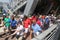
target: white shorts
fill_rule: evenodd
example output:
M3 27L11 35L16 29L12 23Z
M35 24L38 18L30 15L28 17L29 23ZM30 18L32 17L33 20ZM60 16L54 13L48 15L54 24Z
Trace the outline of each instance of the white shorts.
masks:
M28 29L30 28L25 28L25 33L28 33Z
M41 32L36 32L36 35L39 35L40 33Z
M17 35L24 35L23 31L22 33L17 32Z
M34 33L34 36L38 36L40 33L41 32L38 32Z
M30 28L30 25L27 27Z

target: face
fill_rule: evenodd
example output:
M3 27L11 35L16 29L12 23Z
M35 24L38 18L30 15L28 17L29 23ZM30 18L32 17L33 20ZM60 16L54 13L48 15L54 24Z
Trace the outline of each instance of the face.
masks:
M36 24L36 20L31 21L34 23L32 24Z

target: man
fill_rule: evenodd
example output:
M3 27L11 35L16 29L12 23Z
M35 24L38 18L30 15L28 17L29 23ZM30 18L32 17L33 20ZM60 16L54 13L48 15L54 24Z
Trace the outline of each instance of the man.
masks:
M44 30L48 29L49 25L49 23L50 21L48 16L46 16L44 26Z
M6 18L4 20L4 25L5 25L4 29L5 33L7 28L8 32L10 32L10 25L9 21L10 19L7 15Z
M10 22L11 26L12 29L16 29L17 24L17 20L16 22L14 15L12 15L11 18Z
M24 26L25 31L24 34L25 32L24 38L26 38L28 32L30 27L31 22L29 18L26 16L24 16L23 24Z
M39 16L36 16L36 22L41 28L42 26L42 21L39 20Z
M35 20L33 20L33 23L31 27L31 33L33 33L34 35L34 37L38 35L42 32L42 28L37 24ZM29 34L31 35L33 34Z

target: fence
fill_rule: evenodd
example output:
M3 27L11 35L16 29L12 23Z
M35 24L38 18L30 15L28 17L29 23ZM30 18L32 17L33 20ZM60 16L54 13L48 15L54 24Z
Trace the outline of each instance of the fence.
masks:
M32 39L33 40L58 40L58 39L60 32L58 31L60 31L59 27L60 29L59 24L57 24L59 25L55 24L48 29L42 33L38 36Z

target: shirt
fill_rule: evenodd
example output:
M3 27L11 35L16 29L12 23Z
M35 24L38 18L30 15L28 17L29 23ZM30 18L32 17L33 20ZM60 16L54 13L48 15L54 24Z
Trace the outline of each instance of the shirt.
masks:
M25 29L26 28L28 28L31 23L31 21L29 19L25 19L27 20L23 21Z
M44 17L46 16L42 16L42 19L46 18Z
M42 26L42 22L39 20L38 19L36 23L40 26Z
M9 22L10 18L5 18L4 21L5 27L10 27L10 23Z
M24 28L23 25L19 25L21 26L18 26L16 30L21 31L16 33L18 34L16 35L23 35Z
M38 24L33 25L32 23L32 27L33 33L35 33L43 30L42 29Z
M32 16L32 20L36 20L38 19L34 16Z
M49 24L49 18L46 18L45 21L46 24Z
M11 26L14 27L16 26L17 22L16 20L10 20Z
M23 25L20 25L19 28L18 26L16 30L22 30L23 29Z

